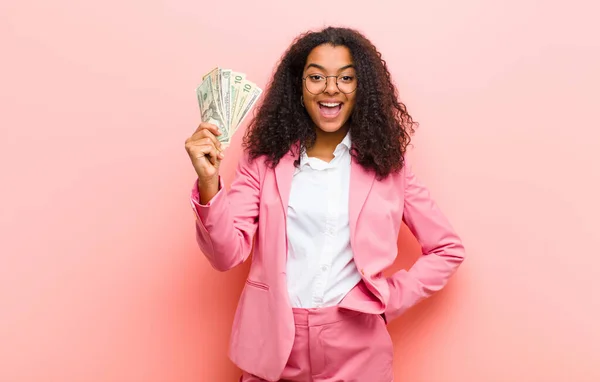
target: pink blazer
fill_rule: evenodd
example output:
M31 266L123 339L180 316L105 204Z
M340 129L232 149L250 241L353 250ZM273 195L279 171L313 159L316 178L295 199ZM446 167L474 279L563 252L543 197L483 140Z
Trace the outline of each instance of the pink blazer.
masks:
M196 233L198 245L213 267L220 271L226 271L245 261L253 248L252 262L245 286L241 294L234 320L230 339L229 358L242 369L267 380L279 380L291 351L295 333L293 316L286 285L286 259L287 255L286 216L294 168L292 152L282 158L276 169L269 169L261 158L250 163L245 155L240 161L229 192L223 187L207 205L200 205L197 184L192 189L191 201L196 217ZM379 181L353 160L351 165L349 215L352 248L356 265L362 275L362 282L341 301L341 307L374 314L385 314L386 321L390 322L416 303L442 288L464 259L464 248L460 239L430 196L429 191L417 180L407 164L402 171ZM421 244L423 254L409 271L401 270L388 279L381 273L393 263L397 255L397 240L402 220Z

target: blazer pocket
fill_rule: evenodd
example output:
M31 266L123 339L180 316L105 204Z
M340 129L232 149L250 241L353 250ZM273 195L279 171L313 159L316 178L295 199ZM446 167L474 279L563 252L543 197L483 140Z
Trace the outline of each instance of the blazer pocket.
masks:
M269 290L269 286L263 283L247 279L246 282L247 285L260 289L267 291Z

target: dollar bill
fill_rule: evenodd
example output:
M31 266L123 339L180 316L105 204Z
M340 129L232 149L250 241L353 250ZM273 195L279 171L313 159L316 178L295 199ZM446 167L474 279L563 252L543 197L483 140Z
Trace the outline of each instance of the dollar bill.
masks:
M221 90L221 69L218 67L216 67L208 73L208 75L204 78L210 78L211 88L213 94L213 98L217 101L217 109L219 113L223 118L224 112L222 109L223 102ZM225 120L225 118L222 119Z
M228 131L231 124L231 110L232 112L231 103L231 91L232 87L231 84L231 80L232 70L224 69L221 72L221 90L223 110L223 117L228 126Z
M242 84L246 77L246 74L239 72L232 72L232 79L231 83L232 87L232 98L231 102L232 110L231 115L230 124L232 124L235 117L235 113L236 109L235 106L237 103L238 98Z
M228 129L218 110L217 99L215 99L212 89L211 78L208 77L198 86L196 91L200 109L201 121L211 123L217 126L223 133L222 135L224 140L228 134Z
M234 106L235 113L234 118L232 124L237 125L240 118L241 111L243 110L246 100L251 93L253 87L253 83L247 80L243 80L238 91L239 93L236 100L236 104Z
M248 114L251 109L256 103L258 99L262 93L262 89L252 83L252 87L248 95L245 100L244 104L241 109L238 115L238 118L236 122L236 126L241 125L245 118Z
M201 121L214 124L220 129L222 133L218 138L224 145L228 145L233 135L249 113L253 106L256 104L262 93L262 89L252 82L246 79L246 74L228 69L223 69L216 67L203 76L201 84L196 89L201 115Z

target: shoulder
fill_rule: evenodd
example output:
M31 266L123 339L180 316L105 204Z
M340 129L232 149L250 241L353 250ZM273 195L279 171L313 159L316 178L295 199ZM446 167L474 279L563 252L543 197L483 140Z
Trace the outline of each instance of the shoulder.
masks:
M265 154L257 155L251 155L250 151L246 148L243 148L239 161L239 166L244 167L251 167L262 173L271 170L273 170L281 165L286 166L287 164L295 162L296 159L299 159L299 154L300 152L299 145L293 145L286 153L273 164L273 162L269 156Z
M401 181L405 179L407 175L412 173L412 161L405 155L404 155L401 162L400 166L391 172L386 178L395 181Z
M252 157L247 149L242 149L241 155L240 155L237 166L239 171L243 173L250 174L258 178L262 178L264 174L267 170L267 162L265 156L260 156L252 159Z
M412 176L412 169L410 161L405 158L401 168L394 171L389 174L383 178L379 178L375 175L375 183L380 185L380 187L388 188L393 189L396 193L398 192L403 193Z

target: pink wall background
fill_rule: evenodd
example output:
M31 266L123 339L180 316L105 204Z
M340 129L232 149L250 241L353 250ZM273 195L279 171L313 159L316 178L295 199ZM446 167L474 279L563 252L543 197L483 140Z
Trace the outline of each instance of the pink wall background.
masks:
M500 1L371 2L347 1L341 4L237 1L219 7L216 2L107 0L102 2L11 0L0 3L0 177L0 382L61 381L93 382L234 381L239 373L226 357L229 330L247 266L222 274L212 270L195 245L188 194L195 175L184 150L184 142L200 121L194 90L202 75L217 64L243 71L263 87L280 55L298 32L331 23L353 26L365 32L382 51L413 117L421 123L411 153L417 172L465 240L469 257L447 289L389 325L396 348L395 376L399 381L422 382L600 382L600 306L599 289L600 141L598 109L600 82L600 31L597 25L597 1ZM420 249L405 229L399 243L406 255L396 266L409 266ZM229 183L239 152L239 134L225 160L223 175Z

